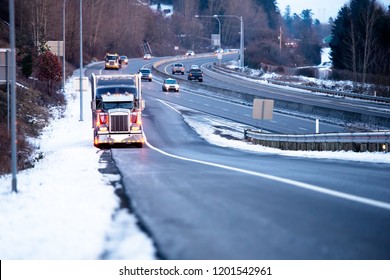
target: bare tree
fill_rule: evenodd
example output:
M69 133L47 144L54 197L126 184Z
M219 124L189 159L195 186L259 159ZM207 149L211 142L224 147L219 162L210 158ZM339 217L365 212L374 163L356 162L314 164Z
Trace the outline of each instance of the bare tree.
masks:
M358 75L357 62L358 58L357 51L357 46L358 48L357 41L358 41L357 34L355 30L355 27L354 22L350 16L349 21L350 25L349 36L345 36L343 40L343 44L345 45L344 58L344 65L346 69L352 69L353 77L354 90L356 90L358 79Z
M375 25L379 18L379 10L375 1L373 0L365 9L362 14L361 19L363 26L365 26L365 32L364 30L365 37L363 38L364 42L363 58L362 73L363 74L362 78L362 82L365 83L368 70L373 63L374 62L373 58L376 47L376 42Z
M173 0L174 4L177 8L184 18L193 20L192 19L198 12L198 2L196 1L190 0L192 1L184 0Z
M85 4L89 8L87 13L86 14L86 20L88 24L89 31L89 35L87 37L87 47L90 54L90 55L95 56L97 51L96 47L98 38L100 35L102 22L102 18L104 9L103 4L104 6L104 0L88 0Z
M50 9L50 0L21 0L16 3L16 11L19 11L18 16L19 22L24 33L26 35L28 34L35 47L42 45L42 41L46 38L47 34L48 22L48 17Z

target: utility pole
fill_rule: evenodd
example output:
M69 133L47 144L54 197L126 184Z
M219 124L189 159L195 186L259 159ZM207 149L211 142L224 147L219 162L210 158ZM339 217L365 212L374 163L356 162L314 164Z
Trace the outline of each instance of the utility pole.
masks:
M18 193L17 186L17 130L16 123L17 125L16 114L16 76L15 41L15 29L14 0L10 0L9 3L10 30L10 35L11 57L10 61L11 69L11 74L9 78L11 82L10 84L11 86L11 153L12 161L11 159L12 181L12 192Z
M65 8L66 2L68 0L64 0L63 3L63 31L62 29L63 33L63 87L62 89L64 93L65 89L65 82L66 78L65 63L66 63L65 56L65 16L66 16L65 12Z
M282 47L282 36L283 30L282 32L282 28L280 25L279 36L279 45L280 53L281 55Z
M82 0L80 0L80 121L83 121L83 89L82 85L83 81L83 50L82 46L83 42L82 35Z

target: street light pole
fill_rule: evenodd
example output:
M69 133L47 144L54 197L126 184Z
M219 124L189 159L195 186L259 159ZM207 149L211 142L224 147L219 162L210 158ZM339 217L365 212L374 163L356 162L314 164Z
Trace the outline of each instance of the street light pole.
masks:
M240 21L240 67L243 68L244 68L244 29L243 18L242 16L232 15L214 15L215 18L222 17L234 17L239 19Z
M10 61L11 69L10 74L11 74L9 78L11 82L11 159L12 181L12 192L18 193L17 186L17 130L16 107L16 61L15 48L16 50L15 43L15 15L14 0L10 0L9 3L10 32L10 37L11 57Z
M65 89L65 81L66 77L65 64L65 14L65 9L66 1L68 0L64 0L63 3L63 86L62 88L64 93Z
M222 40L221 33L221 24L220 20L217 15L213 15L214 18L218 20L219 26L219 48L221 48L221 38Z
M83 51L82 44L83 46L82 31L82 0L80 0L80 121L83 121L83 86L82 88L83 80Z
M240 20L240 62L241 68L244 68L244 30L243 19L241 15Z

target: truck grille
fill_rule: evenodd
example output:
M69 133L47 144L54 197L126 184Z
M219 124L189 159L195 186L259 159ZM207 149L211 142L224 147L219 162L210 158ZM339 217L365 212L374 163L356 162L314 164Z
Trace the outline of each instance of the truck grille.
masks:
M113 132L128 132L129 130L129 116L127 115L114 115L110 116L110 131Z

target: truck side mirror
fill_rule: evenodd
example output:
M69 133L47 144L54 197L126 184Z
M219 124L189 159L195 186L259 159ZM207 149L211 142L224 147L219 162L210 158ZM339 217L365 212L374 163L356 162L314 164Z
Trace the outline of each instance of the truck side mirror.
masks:
M96 109L96 104L94 100L92 100L91 103L91 108L94 112Z

